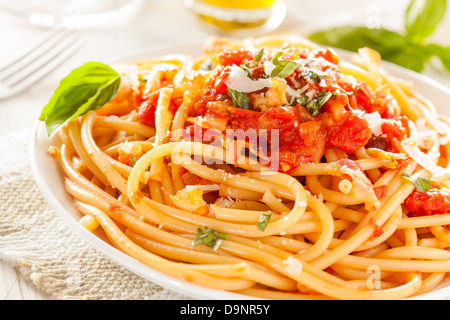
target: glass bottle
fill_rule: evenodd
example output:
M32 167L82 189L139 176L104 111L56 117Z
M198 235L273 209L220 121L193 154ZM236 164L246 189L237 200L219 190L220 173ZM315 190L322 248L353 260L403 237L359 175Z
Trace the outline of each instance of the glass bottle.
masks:
M273 30L281 24L286 15L286 8L285 3L281 0L185 0L185 5L193 11L200 19L205 24L222 33L244 34L249 33L253 34L265 32Z

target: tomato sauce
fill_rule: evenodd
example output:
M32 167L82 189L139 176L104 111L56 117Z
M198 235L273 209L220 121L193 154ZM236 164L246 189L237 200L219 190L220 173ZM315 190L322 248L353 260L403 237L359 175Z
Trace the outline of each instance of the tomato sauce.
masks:
M404 205L409 212L408 216L424 216L438 214L443 214L450 213L450 194L444 191L437 188L433 188L425 193L419 190L415 189L404 201Z
M296 69L282 80L294 90L302 90L302 94L310 100L319 99L319 93L332 93L321 105L317 106L314 115L308 104L292 101L264 109L236 107L233 103L226 82L233 67L240 67L247 71L251 79L255 80L269 77L264 72L267 63L273 63L274 52L269 52L261 60L255 61L255 53L244 49L224 51L217 56L218 65L212 71L205 94L192 105L189 117L207 117L228 123L226 128L247 130L252 129L258 131L264 129L269 131L277 128L279 136L279 146L277 150L268 150L268 156L272 152L276 152L279 158L280 171L289 172L303 163L319 162L327 148L337 147L350 155L368 143L374 137L368 123L361 112L353 111L373 112L378 111L383 118L391 118L386 97L380 92L373 93L364 83L351 82L341 75L339 68L339 58L330 50L300 50L288 47L279 58L285 61L304 61L305 67ZM382 125L384 150L398 151L399 142L406 133L404 129L390 124ZM138 113L138 118L141 123L152 124L157 94L153 94L142 103ZM270 89L265 88L251 94L263 95Z
M240 65L244 62L247 61L251 60L254 58L254 54L248 50L244 49L239 49L235 50L226 50L218 54L218 58L219 64L223 66Z
M265 129L269 130L277 129L279 136L279 147L276 151L278 154L280 166L285 171L290 171L302 163L319 162L327 148L338 147L350 155L366 144L371 137L371 132L365 119L358 115L349 111L347 107L348 97L341 95L336 95L329 99L322 107L323 111L313 118L306 108L299 104L278 106L264 111L252 110L247 110L235 107L231 104L226 110L211 110L214 105L213 101L219 101L230 100L226 92L227 88L225 81L229 74L231 64L240 65L251 62L254 56L250 52L243 50L225 51L219 55L219 61L222 67L216 72L217 76L213 78L207 94L196 103L191 111L191 116L203 116L207 114L227 119L229 124L230 128L246 130L251 129L258 130ZM326 76L331 79L321 90L336 90L340 88L335 81L339 78L336 74L338 59L330 50L319 50L314 58L323 58L331 63L325 65L324 69L334 69ZM285 80L293 87L308 85L310 90L319 91L319 85L309 78L303 79L297 71ZM300 58L306 58L309 53L290 50L282 55L283 60L296 56ZM253 66L253 79L261 78L263 74L261 66Z
M139 123L151 126L155 126L155 113L159 97L159 90L154 91L144 96L142 100L141 100L137 109L137 119ZM168 109L173 113L179 108L182 102L182 98L178 98L176 99L172 99Z

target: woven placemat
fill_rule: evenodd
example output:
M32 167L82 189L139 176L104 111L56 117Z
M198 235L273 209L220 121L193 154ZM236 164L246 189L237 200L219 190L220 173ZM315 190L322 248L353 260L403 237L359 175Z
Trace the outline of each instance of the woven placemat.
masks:
M151 282L127 270L100 253L67 227L49 206L41 194L32 174L29 154L32 131L20 131L0 137L0 259L11 264L21 275L50 299L59 300L77 299L90 300L163 300L185 299L187 298Z

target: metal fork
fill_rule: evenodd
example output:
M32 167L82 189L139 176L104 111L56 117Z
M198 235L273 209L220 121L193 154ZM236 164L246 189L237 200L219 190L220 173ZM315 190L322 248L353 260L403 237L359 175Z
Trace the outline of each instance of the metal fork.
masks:
M80 49L82 42L74 30L56 26L51 29L45 34L34 42L29 45L21 54L0 66L0 99L5 99L19 93L33 84L53 70L57 67L78 50Z

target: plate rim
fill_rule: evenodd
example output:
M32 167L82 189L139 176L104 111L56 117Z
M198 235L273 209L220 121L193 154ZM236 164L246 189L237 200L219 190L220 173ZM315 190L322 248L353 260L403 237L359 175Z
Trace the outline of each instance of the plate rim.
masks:
M73 231L96 250L119 265L149 281L180 295L195 299L220 300L259 300L259 298L227 291L206 288L181 280L171 277L140 262L99 238L94 234L83 227L76 220L64 207L62 202L52 193L49 183L43 173L38 153L43 151L38 148L39 143L44 143L38 139L45 130L42 121L37 120L32 130L30 156L32 173L42 195L49 205L60 219ZM204 42L197 42L184 42L170 43L149 47L120 55L106 63L122 63L127 61L136 60L138 56L155 57L164 54L178 53L185 54L184 52L173 52L176 50L189 48L197 51L201 54L201 46ZM424 82L450 96L450 88L427 76L383 60L382 64L390 73L393 71L419 82ZM442 299L450 297L450 285L420 295L407 298L404 300L417 300ZM334 48L341 60L349 61L349 57L356 53ZM47 155L49 161L55 161L51 157ZM54 170L58 170L56 163ZM49 139L46 143L51 144ZM44 156L48 152L44 151Z

